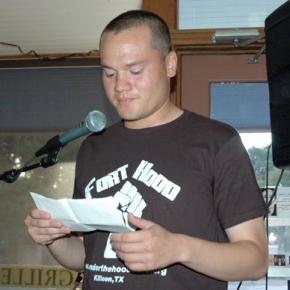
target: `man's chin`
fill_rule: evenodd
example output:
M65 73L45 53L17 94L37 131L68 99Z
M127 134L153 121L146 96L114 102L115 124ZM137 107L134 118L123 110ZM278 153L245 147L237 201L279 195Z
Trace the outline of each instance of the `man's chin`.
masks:
M136 113L122 110L118 110L118 113L122 120L126 121L131 122L137 121L140 117Z

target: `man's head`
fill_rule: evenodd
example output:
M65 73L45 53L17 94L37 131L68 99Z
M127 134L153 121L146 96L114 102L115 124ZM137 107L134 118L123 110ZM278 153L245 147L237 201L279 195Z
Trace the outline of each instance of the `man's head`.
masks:
M120 15L109 23L102 34L100 44L100 54L102 69L102 78L106 95L121 117L125 122L125 126L132 128L141 128L153 126L166 122L164 118L170 115L168 111L172 111L172 105L170 102L170 78L174 77L176 72L177 60L176 54L170 50L170 38L167 26L161 18L153 14L145 11L130 11Z
M108 32L112 32L116 34L122 31L126 30L140 26L149 26L151 33L151 40L152 48L159 50L162 56L166 56L170 52L171 48L171 41L170 32L168 27L164 20L157 15L151 12L142 10L132 10L121 14L108 23L104 29L101 36L101 41L104 34Z

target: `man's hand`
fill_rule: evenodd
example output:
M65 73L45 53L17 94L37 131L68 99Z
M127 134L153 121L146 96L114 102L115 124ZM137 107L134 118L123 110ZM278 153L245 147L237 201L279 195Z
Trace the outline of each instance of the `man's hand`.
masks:
M128 220L131 224L140 230L134 232L118 233L112 234L111 238L112 248L116 251L117 255L131 271L150 271L160 269L176 262L176 235L168 231L157 224L147 220L133 216L133 215L129 213Z
M59 221L51 218L50 214L48 212L42 211L36 208L32 208L26 217L24 222L27 227L29 235L31 236L32 240L41 245L46 245L50 244L55 240L71 233L70 227L65 226Z

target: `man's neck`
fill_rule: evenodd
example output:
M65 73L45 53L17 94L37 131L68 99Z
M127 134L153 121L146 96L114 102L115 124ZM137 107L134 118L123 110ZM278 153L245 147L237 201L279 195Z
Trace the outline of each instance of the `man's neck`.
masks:
M126 120L124 122L125 127L131 129L141 129L159 126L165 124L169 123L173 121L182 115L183 111L179 108L174 105L174 104L170 103L165 107L156 112L152 115L149 117L145 118L141 120L134 120L130 121Z

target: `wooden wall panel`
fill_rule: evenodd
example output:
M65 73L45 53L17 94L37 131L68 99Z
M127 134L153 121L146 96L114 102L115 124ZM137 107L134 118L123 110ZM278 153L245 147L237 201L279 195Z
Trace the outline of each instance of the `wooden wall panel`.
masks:
M153 12L157 14L163 18L167 23L171 29L176 29L177 27L177 0L160 0L156 1L148 0L143 0L143 9L146 10Z

